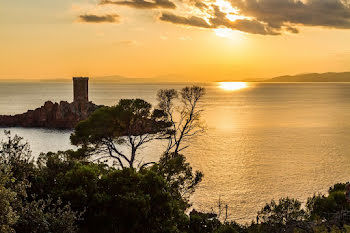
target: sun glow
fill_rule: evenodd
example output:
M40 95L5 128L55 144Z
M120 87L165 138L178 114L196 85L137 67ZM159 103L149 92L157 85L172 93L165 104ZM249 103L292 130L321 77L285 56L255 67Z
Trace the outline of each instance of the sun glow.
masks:
M233 8L230 2L223 0L218 0L214 3L218 6L219 6L220 10L226 13L238 14L240 12L235 8Z
M219 84L220 88L225 90L232 91L243 89L248 87L247 83L243 82L220 82Z
M216 0L215 5L219 7L221 12L222 11L225 15L225 16L228 20L233 22L237 20L247 19L251 19L249 17L242 15L240 15L240 11L236 8L232 6L232 5L229 1L225 0ZM222 28L218 28L214 29L215 34L220 37L229 38L235 38L237 35L237 31L227 27L220 27Z
M220 37L228 38L232 38L234 35L233 36L233 31L231 29L225 28L216 28L218 29L214 29L215 34Z

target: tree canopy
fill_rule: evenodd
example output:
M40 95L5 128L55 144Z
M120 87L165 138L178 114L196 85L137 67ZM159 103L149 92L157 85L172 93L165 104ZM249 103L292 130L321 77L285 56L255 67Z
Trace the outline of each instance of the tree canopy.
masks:
M166 116L161 110L153 109L150 103L140 99L121 99L117 105L110 107L104 107L97 110L86 120L79 123L71 136L71 140L72 144L81 146L85 148L90 152L96 153L101 155L116 159L118 165L122 168L127 167L134 168L137 161L136 155L139 148L145 144L165 135L170 125L165 116ZM129 154L123 151L122 146L129 148Z

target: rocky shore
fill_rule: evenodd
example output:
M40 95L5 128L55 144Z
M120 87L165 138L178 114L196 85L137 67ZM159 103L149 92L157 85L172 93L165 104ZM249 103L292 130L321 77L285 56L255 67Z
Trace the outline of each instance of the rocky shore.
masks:
M54 103L50 101L46 101L44 105L34 110L30 110L22 114L12 115L0 115L0 126L7 127L41 127L46 128L65 129L69 129L74 128L77 123L82 120L85 120L90 114L96 110L99 106L91 102L85 103L83 108L76 103L75 102L69 103L66 101L62 101L59 103Z

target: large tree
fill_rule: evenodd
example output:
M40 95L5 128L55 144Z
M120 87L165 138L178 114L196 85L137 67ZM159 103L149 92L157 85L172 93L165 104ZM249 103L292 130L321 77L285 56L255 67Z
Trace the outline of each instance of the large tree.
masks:
M96 111L86 120L81 122L76 126L75 130L71 136L71 140L72 144L81 146L94 155L96 155L100 158L112 158L116 160L118 165L122 168L126 167L135 168L135 165L142 166L141 162L136 159L137 150L147 143L159 138L163 138L167 133L170 124L167 120L166 116L163 111L157 109L153 109L150 103L140 99L121 99L117 105L110 107L103 107ZM130 149L125 153L125 147Z

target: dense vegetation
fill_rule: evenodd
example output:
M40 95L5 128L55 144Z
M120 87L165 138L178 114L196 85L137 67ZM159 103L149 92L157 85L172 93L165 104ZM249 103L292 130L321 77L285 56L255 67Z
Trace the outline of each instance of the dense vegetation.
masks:
M204 89L197 87L185 88L179 93L174 90L162 90L158 93L159 107L153 110L150 104L142 100L121 100L116 106L100 109L87 120L78 124L71 138L72 143L80 146L77 151L70 151L42 154L34 161L28 144L21 138L5 132L7 139L0 144L0 232L39 233L72 233L76 232L85 233L195 233L304 232L346 232L350 207L345 195L346 184L337 184L329 189L328 195L319 194L309 198L304 208L299 201L284 197L277 202L271 201L257 213L257 222L253 222L249 225L242 225L228 221L226 211L220 210L216 213L203 213L192 209L189 199L202 179L202 173L193 170L185 158L180 152L188 146L187 142L194 136L202 132L204 128L200 122L200 109L197 103L204 94ZM168 140L168 146L158 161L143 163L137 156L138 148L154 140ZM93 159L97 157L116 161L113 165ZM175 102L178 97L181 101Z

